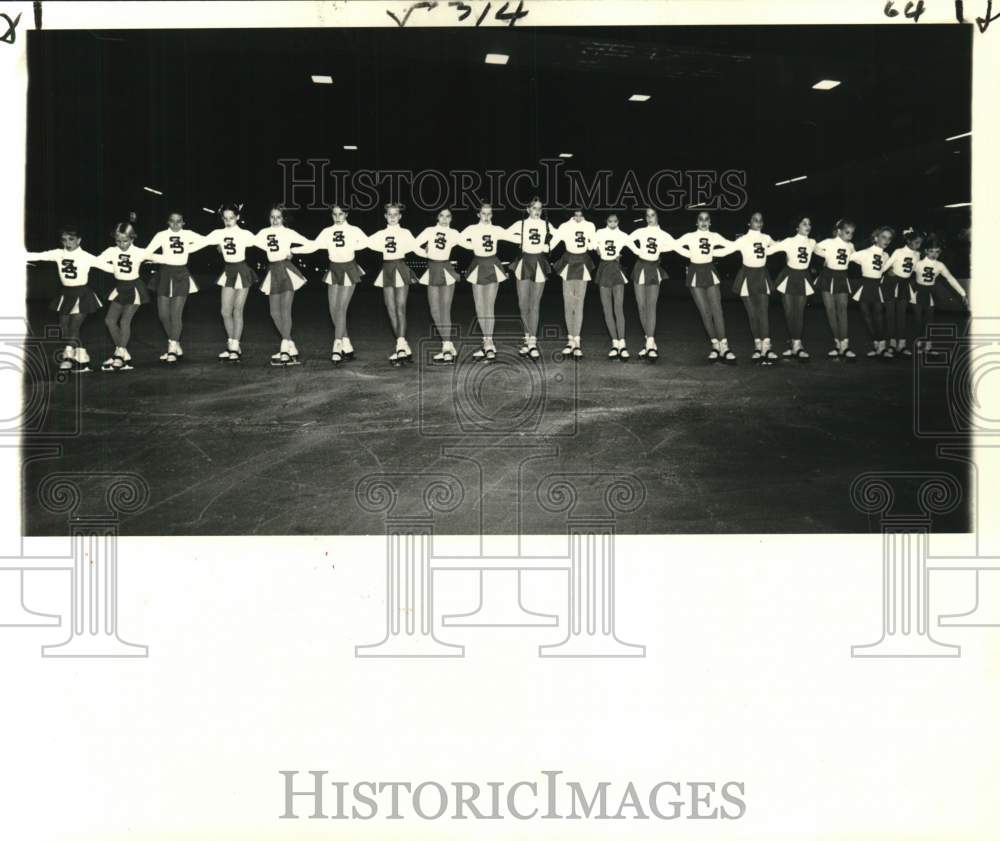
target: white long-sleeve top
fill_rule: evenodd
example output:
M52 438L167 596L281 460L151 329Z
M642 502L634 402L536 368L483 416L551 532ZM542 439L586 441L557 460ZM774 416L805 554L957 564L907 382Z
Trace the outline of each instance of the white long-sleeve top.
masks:
M245 261L247 248L257 245L255 234L247 229L236 226L218 228L208 233L205 237L205 245L217 245L220 249L225 263L236 263Z
M496 255L499 242L508 239L507 230L494 224L476 223L465 228L461 233L462 243L465 247L470 248L477 257L490 257Z
M461 232L449 226L435 225L426 227L416 238L416 246L425 248L428 260L439 261L448 260L454 246L463 244L463 237Z
M619 229L612 229L605 227L595 232L593 242L599 256L603 260L612 260L620 258L621 254L624 249L635 251L632 241L632 236Z
M294 254L309 254L321 249L326 249L330 262L337 263L346 263L354 260L357 251L367 248L368 236L358 227L347 223L330 225L322 230L313 240L301 245L294 246L290 251Z
M528 217L509 226L506 230L508 240L519 244L523 253L528 254L538 254L550 250L545 240L548 235L554 236L554 229L545 219Z
M724 251L732 245L731 241L714 231L708 230L695 230L681 236L677 241L677 252L688 258L692 264L701 265L711 263L716 256L722 256L719 252Z
M195 232L184 229L176 232L168 228L155 234L145 250L151 253L161 250L161 255L156 262L173 266L185 266L191 253L206 246L205 237Z
M634 231L631 235L631 241L634 245L633 250L642 260L657 261L662 254L676 250L676 241L672 236L657 225L649 225Z
M292 246L308 244L309 240L291 229L283 226L268 226L257 233L255 240L255 244L265 251L269 263L290 259Z
M775 253L784 252L787 256L787 267L795 269L808 269L816 246L816 240L800 234L796 234L772 245L769 253Z
M903 246L895 250L892 254L885 271L891 270L897 277L906 279L912 276L916 264L920 259L920 252L912 249L907 246Z
M48 250L41 252L30 252L26 253L26 259L34 261L52 261L56 263L61 283L65 286L71 287L86 286L91 268L105 268L105 264L96 256L78 247L72 251L61 248Z
M889 260L889 254L875 244L865 249L858 251L850 257L850 261L860 265L863 277L869 279L881 279Z
M410 231L398 225L391 225L374 233L368 238L367 247L372 250L382 253L385 260L399 260L404 258L406 254L417 250L416 240Z
M939 276L943 276L951 287L962 297L966 297L966 291L954 277L943 262L925 257L916 263L914 268L915 274L914 279L919 286L932 287Z
M854 244L839 237L831 237L819 242L813 251L816 255L824 258L824 263L827 268L835 270L846 270L856 251Z
M116 280L129 281L134 281L138 279L142 262L150 260L151 256L148 251L132 244L127 249L123 250L116 245L106 249L96 258L103 264L98 267L112 273Z
M749 230L734 240L730 246L724 248L717 252L717 256L723 256L739 251L745 268L759 268L765 266L767 257L775 243L770 236L759 230Z
M556 227L554 238L549 242L550 250L554 249L557 243L561 242L565 245L566 253L581 254L593 249L592 241L597 229L594 224L586 220L578 222L571 219Z

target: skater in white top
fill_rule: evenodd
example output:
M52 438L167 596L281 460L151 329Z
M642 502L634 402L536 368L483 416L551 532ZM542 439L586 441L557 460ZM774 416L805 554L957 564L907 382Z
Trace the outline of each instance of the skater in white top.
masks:
M563 279L564 311L568 334L567 343L562 351L563 355L579 359L583 356L580 333L582 326L587 285L591 279L594 266L588 252L593 249L593 237L596 232L594 224L585 219L583 209L576 209L571 218L559 226L549 244L550 254L560 242L564 245L565 252L553 266L553 271Z
M519 309L525 332L519 354L535 360L541 359L537 345L537 336L540 313L540 302L548 275L553 271L546 257L549 248L548 241L554 234L552 227L543 216L543 204L537 196L528 203L525 217L506 228L508 238L520 245L521 252L511 266L511 272L516 281Z
M216 357L222 362L240 362L242 354L241 340L244 324L243 313L249 290L259 282L258 274L246 261L246 248L256 247L256 237L254 233L239 225L243 203L228 203L222 205L217 212L223 225L205 236L206 243L216 245L223 259L224 269L216 282L221 288L220 309L227 337L227 347Z
M334 329L334 339L331 351L331 363L337 365L355 358L354 348L348 335L347 316L351 298L365 273L355 261L356 252L367 248L367 237L360 228L348 223L348 208L337 203L330 209L333 224L322 230L310 243L292 248L292 254L309 254L321 249L326 251L330 265L323 279L328 286L328 309Z
M720 256L737 251L741 254L742 264L734 279L733 292L739 295L744 304L748 317L754 342L754 350L751 358L764 366L772 365L779 357L772 349L769 326L769 299L774 287L765 262L774 244L771 237L763 232L764 219L762 213L754 212L750 218L747 232L736 239L731 247L718 252Z
M882 283L889 348L895 355L912 356L911 350L907 347L906 328L906 310L910 301L911 283L916 263L921 259L921 251L924 239L923 233L910 226L903 230L902 235L906 244L892 251Z
M721 303L720 281L714 262L714 257L732 247L733 243L711 230L711 215L706 211L700 211L697 217L696 230L685 234L677 240L676 251L690 261L687 270L687 283L711 343L708 361L721 361L728 364L736 364L736 356L729 346Z
M941 243L933 236L926 240L924 247L924 255L915 265L910 300L913 307L916 331L915 338L918 353L924 353L929 356L938 355L932 346L931 341L922 338L926 333L928 324L933 323L935 306L934 297L934 288L939 277L943 277L952 289L962 300L967 309L969 308L968 294L964 288L940 259L943 248Z
M58 313L61 336L67 343L61 355L59 370L81 373L90 371L88 351L80 342L80 331L87 314L98 311L102 302L88 286L90 268L103 268L105 264L97 257L85 251L80 247L82 240L79 230L74 226L66 226L60 230L61 248L37 252L27 252L25 256L28 261L54 261L56 265L60 281L60 292L49 307Z
M151 255L158 250L162 254L154 259L159 265L157 275L150 284L150 290L156 292L158 317L168 338L167 350L159 357L161 362L173 364L183 359L183 349L180 343L183 327L183 312L188 295L199 291L187 267L190 254L208 245L200 234L184 229L184 215L175 210L169 214L167 221L168 227L155 235L144 250Z
M617 214L610 214L607 218L605 227L595 232L593 243L600 259L595 274L595 280L599 290L605 321L613 344L607 356L611 360L629 361L630 355L626 345L625 323L623 310L624 288L628 281L620 265L621 254L626 249L635 253L635 247L632 242L633 237L627 234L619 228L619 220Z
M795 359L800 362L808 362L810 357L803 344L804 312L808 296L815 293L809 277L809 269L816 243L811 237L812 224L809 216L800 216L796 222L794 235L775 243L767 250L769 254L782 252L786 254L786 265L778 274L775 280L775 288L782 297L782 304L789 335L789 345L782 353L781 358L786 361Z
M438 212L436 225L425 228L416 238L418 253L428 259L428 267L418 282L428 287L428 301L433 323L442 341L442 349L431 358L434 364L453 364L457 353L452 338L451 308L457 281L461 278L451 261L452 248L463 244L462 234L451 226L452 214L449 208L444 208Z
M847 274L847 267L855 251L852 241L856 227L852 220L844 218L837 221L833 236L818 243L814 250L816 255L824 259L825 265L817 280L835 345L827 355L832 359L841 358L852 362L857 356L849 346L848 302L851 290Z
M128 348L131 336L131 322L140 305L147 303L151 299L140 274L142 264L153 259L147 252L135 245L136 231L131 222L121 222L113 230L114 245L106 249L98 257L102 269L113 274L116 285L109 294L105 324L115 344L113 354L101 364L101 371L123 371L132 369L132 358Z
M859 304L861 311L872 341L872 349L865 355L870 358L879 357L893 358L895 352L888 348L885 332L884 309L884 298L882 288L882 277L888 266L890 257L886 249L895 235L894 229L888 226L881 226L872 233L870 247L854 253L849 260L861 266L862 276L860 283L852 296Z
M466 271L466 280L473 285L473 295L477 317L483 337L482 347L474 352L473 357L488 362L495 360L496 352L493 336L495 321L495 302L500 283L506 280L506 274L499 263L498 246L501 241L511 241L506 229L494 224L492 220L492 206L485 202L480 208L478 222L465 228L461 233L461 245L473 251L473 257Z
M275 204L269 212L269 226L259 231L256 237L256 245L264 251L268 260L268 270L260 290L269 297L269 307L272 320L281 337L279 351L271 356L271 365L277 367L288 367L300 364L299 352L292 337L293 322L292 309L295 292L306 283L306 278L291 259L293 246L306 244L310 240L286 226L286 210L282 204Z
M638 255L631 274L641 324L645 335L645 345L637 355L649 362L657 362L658 350L655 339L657 307L661 284L669 275L659 262L663 254L676 250L676 240L659 226L657 211L652 208L646 208L644 216L646 225L632 233L633 251Z
M416 241L411 232L400 225L403 208L399 203L390 203L385 206L386 227L370 236L367 243L368 248L383 255L383 262L375 281L375 286L383 289L384 302L396 340L395 350L389 356L390 363L395 367L412 362L412 351L405 337L407 325L406 312L409 286L417 281L404 259L407 254L417 250Z

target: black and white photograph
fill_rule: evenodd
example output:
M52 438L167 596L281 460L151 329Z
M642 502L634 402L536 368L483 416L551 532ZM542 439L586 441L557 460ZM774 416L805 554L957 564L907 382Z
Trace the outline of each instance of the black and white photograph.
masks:
M935 444L923 432L949 423L941 382L970 314L971 26L531 27L530 15L502 28L229 29L29 33L26 212L27 310L35 334L58 325L61 375L80 380L55 398L40 434L82 423L57 459L27 464L24 489L26 534L51 534L62 521L31 501L51 470L124 470L140 474L151 488L149 505L121 523L123 535L373 534L380 523L355 504L356 483L369 471L453 469L481 505L464 506L439 520L443 533L548 533L563 526L523 492L550 471L627 473L643 484L645 504L617 519L622 533L859 532L870 528L848 493L859 473L937 467ZM937 530L968 531L969 511L964 505L934 523ZM945 468L966 487L965 467Z
M294 0L283 2L0 2L3 184L0 200L0 634L0 839L22 841L423 841L715 841L995 841L1000 738L996 670L1000 650L1000 378L1000 293L993 280L999 170L1000 7L988 0Z

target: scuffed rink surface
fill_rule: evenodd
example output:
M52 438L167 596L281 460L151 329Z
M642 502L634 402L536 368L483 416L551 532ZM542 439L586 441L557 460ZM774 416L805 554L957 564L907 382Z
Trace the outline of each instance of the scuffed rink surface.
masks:
M150 486L150 505L120 522L125 535L296 534L377 534L384 531L383 513L367 510L355 499L358 482L373 473L449 474L461 483L462 504L434 515L438 533L565 533L568 513L542 498L539 488L559 474L620 477L633 496L613 505L618 533L852 532L879 527L850 505L849 484L864 471L945 471L968 485L962 464L936 458L936 440L914 437L914 360L868 361L860 315L851 310L852 342L860 357L853 365L825 360L828 330L820 307L807 311L806 342L814 361L759 368L749 362L751 340L740 303L726 302L727 332L741 364L731 367L706 363L708 345L690 299L663 296L657 333L661 357L655 367L637 359L641 335L630 294L626 302L631 363L607 362L608 344L595 289L588 294L581 364L563 361L559 286L551 282L543 300L542 364L516 357L521 334L512 287L506 283L497 302L499 362L489 366L467 360L480 340L466 337L473 320L471 296L461 288L453 308L461 360L454 368L429 365L440 344L429 337L426 296L416 288L410 296L410 340L418 362L396 370L385 360L393 346L379 291L361 286L351 306L351 335L358 359L335 369L328 360L332 334L326 312L325 290L312 283L296 298L294 335L306 364L288 371L267 366L278 343L261 296L253 292L247 304L243 363L228 366L214 359L225 344L216 295L210 290L191 297L185 316L185 362L170 368L155 361L165 344L152 307L142 307L133 324L133 372L83 374L78 386L52 387L46 429L71 429L77 412L79 435L60 439L62 456L25 461L24 472L25 534L66 534L65 515L49 513L36 502L39 482L53 471L110 471L139 473ZM948 425L946 367L921 372L921 412L932 422ZM84 341L98 364L110 349L99 317L84 326ZM934 521L934 530L965 531L969 514L964 508ZM784 331L779 307L771 310L778 352ZM48 314L32 306L33 329L42 331Z

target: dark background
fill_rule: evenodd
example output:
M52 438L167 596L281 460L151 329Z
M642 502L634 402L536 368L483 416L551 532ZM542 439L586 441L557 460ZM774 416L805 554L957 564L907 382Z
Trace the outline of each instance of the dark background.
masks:
M331 169L534 169L563 150L575 153L566 165L592 174L596 169L635 170L642 182L658 169L746 170L749 207L715 214L714 227L726 236L740 233L752 208L764 210L768 233L788 236L796 213L811 214L816 239L824 238L840 215L855 218L861 247L875 224L919 225L947 237L946 263L960 276L967 276L969 209L944 209L944 205L970 199L970 139L944 140L970 129L972 26L916 26L611 28L607 29L359 29L51 32L29 34L29 120L26 243L31 250L56 246L58 225L69 220L81 227L89 251L110 245L110 227L136 211L141 245L162 226L169 209L183 210L189 227L204 234L218 223L202 209L229 200L245 200L244 225L256 230L265 225L268 207L283 197L279 158L329 158ZM330 222L325 211L300 211L289 220L300 233L313 235ZM693 210L661 215L661 224L676 235L693 228ZM384 223L379 212L353 214L350 220L370 233ZM415 232L433 221L433 215L410 209L403 222ZM216 264L219 256L206 250L192 260L194 270ZM510 54L507 66L485 65L487 51ZM843 81L829 93L810 89L822 77ZM496 212L496 221L507 225L521 214L514 208ZM333 75L333 86L314 85L310 74ZM808 180L778 188L774 182L803 174ZM626 101L635 91L653 95L646 104ZM456 227L473 222L471 211L456 213ZM633 229L638 212L623 216L622 228ZM142 191L144 184L164 191L163 198ZM566 211L552 211L552 222L566 219ZM600 228L605 214L589 214Z

